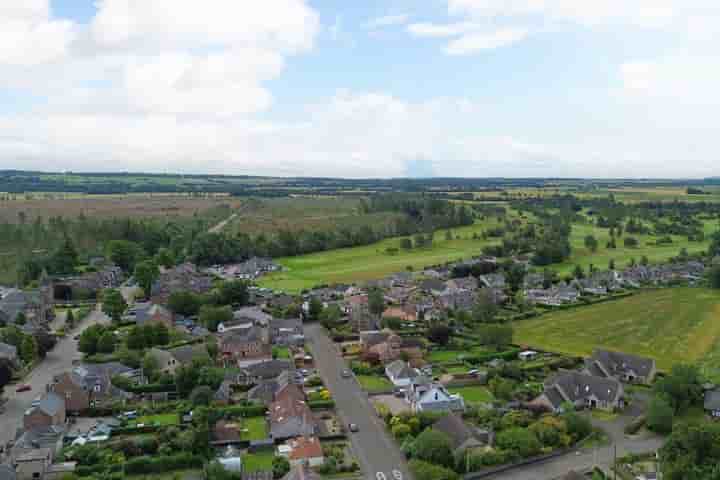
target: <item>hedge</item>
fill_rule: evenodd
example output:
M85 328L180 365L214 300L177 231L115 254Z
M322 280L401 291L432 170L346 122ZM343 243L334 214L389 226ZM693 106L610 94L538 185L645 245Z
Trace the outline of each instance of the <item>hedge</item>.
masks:
M309 407L314 410L318 410L331 409L335 407L335 402L332 400L319 400L315 401L311 401L307 403Z
M517 356L522 350L518 348L516 349L508 350L503 352L491 353L484 354L466 357L463 359L467 362L473 364L477 364L490 361L497 359L507 360L511 360L517 358Z
M154 384L138 385L134 385L130 387L126 388L126 391L137 394L148 393L157 393L176 392L177 390L175 384L160 384L156 383Z
M231 406L223 407L215 409L216 413L220 415L226 415L232 417L253 417L264 416L267 412L267 408L263 405L252 405L250 406Z
M74 472L76 476L81 477L85 477L100 474L122 472L122 464L112 464L108 465L104 464L97 464L95 465L82 465L78 466Z
M128 427L123 427L115 428L111 431L113 436L122 435L132 435L149 433L153 433L157 431L160 427L156 425L145 425L141 427L132 426Z
M163 473L171 471L195 468L202 468L203 464L203 457L187 453L183 453L169 456L143 456L134 458L125 462L125 473L130 475L154 473Z

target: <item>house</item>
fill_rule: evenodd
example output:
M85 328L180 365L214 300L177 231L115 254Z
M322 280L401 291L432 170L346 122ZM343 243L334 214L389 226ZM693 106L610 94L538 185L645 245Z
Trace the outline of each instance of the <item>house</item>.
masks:
M271 358L271 347L266 338L267 334L262 328L255 326L251 326L243 329L234 329L227 332L219 337L219 349L226 362L232 362L237 364L240 368Z
M210 275L200 272L194 264L188 263L184 263L173 268L163 271L153 285L151 291L151 298L153 303L160 304L166 304L172 292L181 291L188 291L197 294L201 294L209 292L212 288L213 279Z
M350 323L353 331L358 332L377 329L378 325L378 318L369 311L368 295L362 295L353 295L346 299L346 313L348 313L350 317Z
M296 467L306 465L310 467L318 467L324 464L324 456L321 444L317 437L307 437L303 436L288 440L284 445L288 448L282 449L278 448L278 453L287 458L291 466Z
M383 319L392 318L397 318L404 322L413 322L417 321L417 312L411 306L407 305L408 306L391 306L386 308L382 315Z
M446 283L448 291L474 291L478 289L479 283L477 279L471 275L467 277L455 278L447 281Z
M155 358L162 373L174 374L178 367L191 364L194 360L209 361L210 359L207 349L204 344L194 344L190 345L186 345L167 350L163 350L155 347L148 352Z
M28 430L40 427L44 427L64 425L66 418L66 412L64 399L52 392L47 392L41 398L39 402L36 406L32 407L25 412L23 418L23 427Z
M30 450L14 459L17 478L19 480L35 480L44 478L52 463L52 453L50 449L46 448L39 448Z
M439 300L443 308L451 310L460 310L467 311L472 310L476 302L476 292L469 290L449 290L440 295Z
M10 451L8 460L12 462L17 458L29 452L38 448L48 448L54 457L60 451L63 446L63 440L66 432L65 425L51 425L53 426L39 427L27 430L19 430Z
M52 284L47 279L42 281L38 290L30 291L23 291L18 289L14 289L7 291L0 301L0 319L6 324L14 324L20 314L24 315L27 323L33 324L44 325L48 324L54 316L54 306L53 299Z
M585 370L590 374L601 377L608 378L614 378L623 382L630 383L639 383L648 385L652 383L657 372L655 360L649 358L618 352L597 349L590 358L585 361Z
M100 364L87 364L79 365L71 370L55 377L53 383L49 386L50 390L65 398L66 412L81 412L90 407L106 401L123 401L131 399L133 395L113 385L111 381L113 377L118 376L127 378L138 384L145 383L141 370L128 367L118 362L108 362Z
M315 419L307 403L305 395L302 389L296 385L289 384L276 393L275 399L271 404L269 409L270 425L270 437L275 441L280 441L303 436L312 437L316 431Z
M371 354L376 354L380 362L384 363L398 359L400 355L402 342L402 338L390 330L385 330L381 331L375 331L361 332L360 337L360 342L361 350L364 355Z
M438 384L423 376L419 376L412 380L406 395L411 407L414 412L430 411L435 412L463 412L465 408L464 400L460 394L450 394L444 386Z
M0 342L0 359L4 359L9 361L14 364L18 364L18 356L17 349L15 346Z
M247 392L246 396L247 400L260 403L267 406L273 402L278 392L284 388L288 384L293 383L290 371L285 370L274 379L270 380L265 380L258 383Z
M408 387L412 381L414 379L420 375L417 369L411 368L408 363L402 360L397 360L385 366L385 371L386 375L395 387Z
M303 345L305 340L303 330L302 320L299 318L287 319L273 318L270 320L269 331L269 341L274 345L281 345L285 346L296 345Z
M705 392L704 397L704 409L708 415L714 419L720 419L720 389L713 389Z
M274 380L284 372L294 370L293 362L289 360L273 359L262 361L243 367L237 376L237 383L240 385L248 385L257 384L263 381Z
M439 296L445 291L447 287L445 283L438 278L430 278L422 281L419 285L420 290L428 294L435 296Z
M505 276L501 273L494 273L492 274L481 275L479 278L479 281L482 286L489 288L494 288L503 289L506 287Z
M562 371L549 378L544 385L544 392L530 403L537 405L541 405L556 413L560 413L564 410L562 404L568 403L572 404L577 408L599 409L613 411L624 407L624 390L622 384L614 378L605 378L574 371Z
M161 305L152 303L146 303L139 306L134 309L135 313L135 321L138 326L153 324L163 324L169 329L174 328L174 316L172 312Z
M240 324L247 323L261 327L268 327L273 318L272 316L258 307L243 307L233 312L233 320Z
M468 451L487 448L493 444L493 435L491 431L478 429L465 423L461 417L453 413L444 416L438 420L432 425L432 429L447 435L451 442L453 452L456 456Z

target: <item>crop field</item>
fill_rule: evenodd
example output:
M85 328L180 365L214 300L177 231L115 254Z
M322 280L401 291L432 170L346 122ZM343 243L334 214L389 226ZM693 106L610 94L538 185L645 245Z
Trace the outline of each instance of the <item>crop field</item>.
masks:
M240 232L256 235L262 233L271 234L282 230L293 231L305 230L310 231L337 229L346 227L354 229L366 225L375 228L387 224L392 220L402 215L393 213L378 213L366 214L359 211L360 198L344 197L321 197L298 196L289 198L278 198L248 199L245 204L241 213L228 226L228 232Z
M582 356L590 355L595 347L600 347L656 358L660 370L667 370L677 363L699 362L712 377L717 378L720 368L720 293L708 289L684 287L647 290L619 300L546 314L538 318L515 323L515 343L571 355Z
M407 250L400 249L394 256L386 252L386 248L397 248L400 242L399 238L387 239L372 245L334 250L299 256L282 258L278 260L285 270L261 278L258 283L264 287L294 292L322 284L362 281L376 279L405 270L409 266L416 269L480 255L483 247L496 242L496 240L477 240L472 238L473 233L479 233L485 228L496 225L488 221L487 223L453 229L453 240L446 240L444 231L436 232L435 239L432 247Z
M605 198L612 193L616 200L626 203L634 203L646 201L684 201L688 202L697 201L720 202L720 187L704 185L700 188L707 193L704 195L688 194L685 186L631 186L583 188L577 185L559 185L534 188L507 188L500 191L485 191L473 192L476 199L491 198L498 198L515 199L529 197L547 197L557 195L571 194L579 198Z
M41 195L35 194L28 197L19 197L0 200L0 222L16 223L23 214L28 222L37 217L47 218L60 216L67 217L76 217L82 214L88 217L107 218L118 218L125 217L138 218L187 217L221 206L229 206L233 209L240 207L242 200L225 196L194 197L187 195L140 194L120 195L77 195L49 194Z

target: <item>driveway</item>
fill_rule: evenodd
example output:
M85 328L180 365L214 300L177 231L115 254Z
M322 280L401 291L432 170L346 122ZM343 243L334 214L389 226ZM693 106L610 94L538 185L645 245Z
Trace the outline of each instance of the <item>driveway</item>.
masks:
M44 392L47 384L51 382L54 376L70 369L74 359L78 357L77 342L72 337L90 325L97 323L109 323L109 318L99 310L93 310L74 331L58 341L54 349L48 353L46 357L21 383L27 383L32 387L31 391L19 393L15 391L17 385L9 385L5 387L4 396L6 400L4 412L0 416L0 445L4 445L9 441L14 439L17 428L21 426L24 412L30 407L33 399Z
M342 378L341 373L347 366L335 346L319 324L305 325L306 338L315 358L316 367L335 400L337 411L344 424L353 423L358 425L360 431L348 434L356 454L364 471L364 478L371 480L402 480L411 478L404 457L397 446L387 433L384 424L377 416L366 395L355 380Z

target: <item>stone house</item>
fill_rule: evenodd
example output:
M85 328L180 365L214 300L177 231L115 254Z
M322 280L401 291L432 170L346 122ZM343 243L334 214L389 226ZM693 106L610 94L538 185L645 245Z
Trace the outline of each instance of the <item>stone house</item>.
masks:
M271 347L266 340L266 335L260 327L254 326L250 326L246 328L231 330L219 337L218 346L225 363L235 363L241 367L262 361L271 357Z
M269 409L270 427L270 436L275 442L303 436L311 437L315 435L317 429L313 414L307 403L307 400L302 389L296 385L292 384L288 384L275 394L275 399L271 404Z
M56 426L65 424L66 416L66 412L64 399L52 392L46 392L42 397L37 405L26 411L23 417L23 427L27 430L43 427Z

